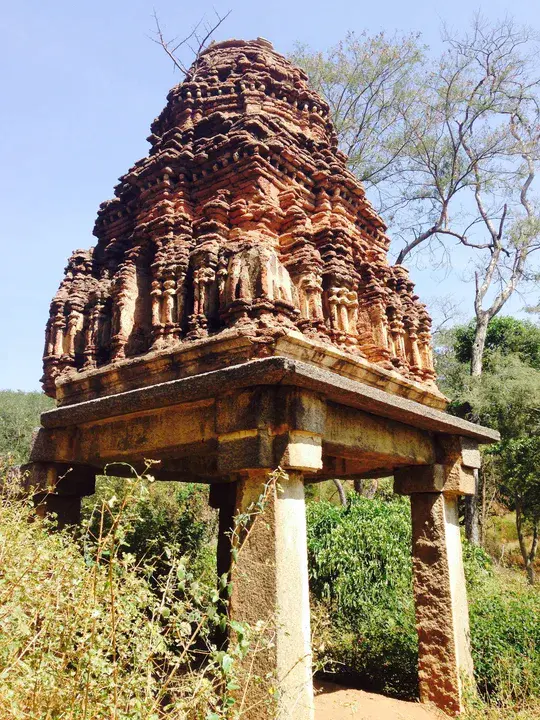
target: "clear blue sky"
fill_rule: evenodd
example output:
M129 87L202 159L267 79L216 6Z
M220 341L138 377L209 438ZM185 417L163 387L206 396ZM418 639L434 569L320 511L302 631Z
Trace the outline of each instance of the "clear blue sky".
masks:
M74 248L93 246L92 228L99 203L110 197L117 178L148 151L146 139L151 121L162 109L168 89L179 80L163 52L146 37L152 30L153 6L172 35L191 27L204 12L212 13L211 3L165 0L20 0L5 5L0 20L1 35L0 56L3 77L0 93L1 112L0 237L0 387L29 390L39 388L43 339L49 303L60 282L67 257ZM465 0L455 0L450 4L415 0L378 2L359 0L270 0L261 3L244 0L216 0L215 6L222 14L232 8L231 16L219 30L215 39L267 37L283 54L291 50L296 40L323 49L341 39L348 30L375 32L381 30L420 31L428 44L438 46L441 19L459 29L468 23L475 7L492 19L511 12L518 21L540 27L540 6L536 0L492 0L472 6ZM411 270L419 293L426 300L441 292L467 298L467 287L454 276L445 279L431 270ZM519 300L509 310L519 311Z

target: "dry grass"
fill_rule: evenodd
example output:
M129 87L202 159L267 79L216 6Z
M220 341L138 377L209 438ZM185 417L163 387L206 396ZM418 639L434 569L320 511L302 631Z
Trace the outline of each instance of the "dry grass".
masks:
M212 639L215 627L228 623L214 585L206 587L191 573L190 558L174 556L174 548L168 548L170 570L157 584L149 566L138 567L133 556L120 552L141 495L148 492L146 483L139 477L131 482L124 497L105 500L101 512L111 514L108 529L93 537L86 534L77 543L68 531L51 533L51 525L36 518L31 504L12 495L0 499L0 720L224 720L238 717L231 693L238 661L248 651L248 643L239 641L238 627L226 653L215 646Z

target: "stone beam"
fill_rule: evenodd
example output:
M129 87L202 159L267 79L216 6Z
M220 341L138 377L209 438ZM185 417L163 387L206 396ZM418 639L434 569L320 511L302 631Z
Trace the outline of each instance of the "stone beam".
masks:
M390 468L404 464L426 464L433 463L435 458L435 450L429 433L393 420L377 416L349 407L328 402L324 443L325 454L358 461L371 471L375 467ZM357 465L350 473L358 474L360 469Z
M410 468L396 468L394 475L394 490L397 494L410 495L420 493L444 493L448 496L475 495L475 482L473 469L460 466L452 466L440 464L435 464L430 466L418 467L412 474Z
M322 443L327 405L314 393L288 386L275 385L238 391L212 398L110 417L66 427L42 428L36 436L31 459L36 462L81 462L103 469L108 463L127 462L139 468L145 459L163 460L166 474L173 475L172 463L179 474L191 473L209 477L217 477L248 468L289 467L316 472L322 468Z
M318 393L290 386L271 385L229 392L216 397L85 422L63 428L56 427L41 429L34 444L32 460L44 462L85 463L101 469L109 463L126 462L140 468L146 459L164 460L164 467L173 463L179 475L192 474L218 482L220 477L243 469L272 467L295 468L315 476L323 470L323 458L339 458L351 464L351 473L393 468L402 465L431 464L435 459L435 451L431 435L423 430L353 408L326 401ZM168 470L167 477L174 476L174 471Z
M277 356L247 362L243 364L124 392L96 399L63 406L41 414L42 425L47 428L64 427L146 410L177 405L206 398L213 398L240 389L264 385L290 386L314 392L329 401L402 423L419 429L471 438L481 443L494 442L500 438L496 431L476 425L436 409L345 377L333 371L322 369L308 363Z

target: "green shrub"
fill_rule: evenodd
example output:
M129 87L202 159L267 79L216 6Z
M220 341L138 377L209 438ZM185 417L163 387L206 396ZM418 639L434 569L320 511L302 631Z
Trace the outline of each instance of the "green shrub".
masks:
M324 670L345 674L349 682L393 695L408 698L415 697L417 690L417 648L411 578L410 513L407 500L398 497L388 501L350 496L347 508L323 502L308 505L308 538L313 615L314 647L319 667ZM470 605L471 637L477 684L482 697L505 707L518 706L540 697L540 592L526 585L522 578L494 568L486 552L463 541L463 554Z
M308 504L308 544L311 592L318 605L314 609L314 628L322 630L322 637L315 636L314 644L319 665L325 670L336 672L365 687L392 695L411 698L417 693L417 638L415 629L410 545L411 527L408 501L401 497L388 502L351 495L347 507L340 507L323 502ZM330 623L323 625L317 620L326 613L330 615Z
M509 708L513 705L521 706L540 696L540 592L527 584L521 574L494 568L492 561L485 551L464 541L463 554L469 601L472 652L478 689L484 700Z
M177 555L185 555L190 557L196 573L201 574L210 582L215 582L216 552L217 512L208 506L209 486L190 483L166 482L157 481L148 484L148 492L138 497L132 509L130 522L122 542L120 554L131 553L138 564L150 567L153 576L161 577L169 572L170 564L166 549L174 547ZM90 534L94 537L110 529L114 516L109 512L107 499L114 498L116 503L120 503L131 490L130 483L121 478L103 476L97 479L95 495L86 498L83 504L83 519L86 523Z
M462 552L463 556L464 570L468 593L469 595L477 588L482 588L488 578L493 577L494 570L493 561L487 552L482 548L469 543L465 538L462 538Z
M53 401L42 393L2 390L0 394L0 470L5 466L11 464L20 464L27 461L30 448L32 433L39 424L40 413L53 407Z
M540 698L540 593L526 584L522 578L509 573L497 572L486 580L469 589L470 601L471 638L477 683L482 696L493 701L503 703L512 702L523 703L532 698Z

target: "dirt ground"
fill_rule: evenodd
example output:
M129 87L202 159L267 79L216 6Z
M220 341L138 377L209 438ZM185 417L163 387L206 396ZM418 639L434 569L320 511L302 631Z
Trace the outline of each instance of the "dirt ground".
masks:
M420 704L398 700L359 690L347 688L327 682L315 682L316 695L315 700L315 720L448 720L448 716Z

